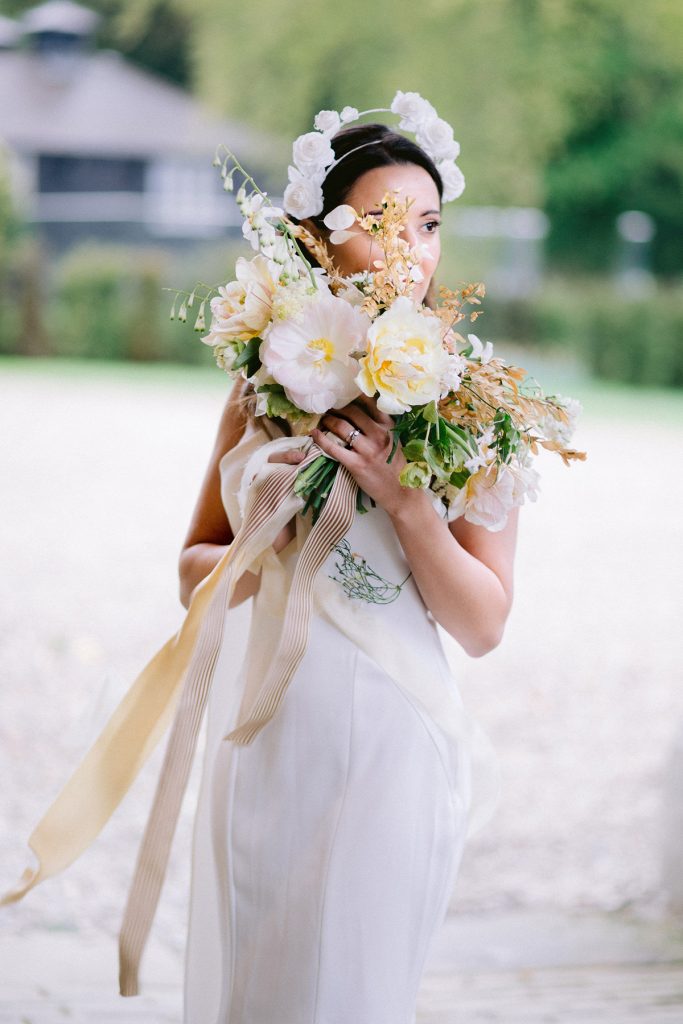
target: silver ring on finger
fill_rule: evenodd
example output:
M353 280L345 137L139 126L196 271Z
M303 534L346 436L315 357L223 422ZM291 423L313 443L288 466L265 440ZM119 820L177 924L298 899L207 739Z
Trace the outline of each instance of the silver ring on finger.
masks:
M354 440L357 435L361 434L360 428L354 428L348 438L345 447L348 449L352 449Z

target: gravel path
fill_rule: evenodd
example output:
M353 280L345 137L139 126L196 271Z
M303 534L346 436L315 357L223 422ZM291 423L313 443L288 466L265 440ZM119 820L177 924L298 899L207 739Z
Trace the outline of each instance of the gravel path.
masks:
M501 646L482 659L470 659L453 643L450 653L464 699L494 741L504 774L504 795L495 817L467 847L451 906L463 912L528 908L612 910L625 907L653 916L666 901L659 879L662 777L667 750L683 713L677 611L682 605L680 565L683 480L673 469L680 451L683 416L666 424L629 421L637 402L621 407L612 400L609 416L587 411L574 440L590 457L568 469L557 456L541 455L542 497L521 511L515 602ZM43 373L0 366L0 470L3 526L0 536L2 630L0 748L0 883L4 891L25 867L25 839L141 668L179 626L185 613L177 597L177 559L208 458L226 391L218 375L210 380L188 367L186 387L180 375L157 382L150 373ZM35 928L116 933L163 752L163 742L96 843L62 875L50 880L1 915L3 927L24 934ZM184 946L192 816L199 778L200 756L196 758L154 930L155 940L176 952Z

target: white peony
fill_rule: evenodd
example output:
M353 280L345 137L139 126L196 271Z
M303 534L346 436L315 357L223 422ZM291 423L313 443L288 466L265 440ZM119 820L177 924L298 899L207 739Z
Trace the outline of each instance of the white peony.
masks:
M455 160L460 152L460 144L454 139L452 126L441 118L436 117L422 123L418 128L416 134L416 141L432 158L436 162L443 160Z
M289 172L290 182L287 186L284 193L284 206L288 213L300 220L312 216L316 215L322 211L324 203L322 188L320 182L314 178L307 176L296 168L290 167Z
M448 160L437 162L437 169L441 177L443 185L443 191L442 202L448 202L457 198L461 195L465 187L465 180L462 172L455 162Z
M436 111L431 104L416 92L404 92L398 90L391 104L391 111L402 116L398 128L412 132L416 132L424 121L437 117Z
M328 137L317 131L312 131L299 136L293 144L293 159L295 164L300 170L309 171L315 171L326 167L335 160L335 154Z
M487 469L483 467L469 477L460 489L447 484L445 495L449 503L448 520L451 521L460 516L464 516L467 521L483 526L492 532L497 532L505 526L509 512L514 504L515 478L508 466L498 464L497 473L492 466Z
M363 392L370 396L379 393L377 407L391 415L408 411L411 407L426 404L441 397L444 377L449 374L451 368L450 357L441 340L441 322L437 317L425 315L418 310L408 296L399 296L388 310L374 320L368 333L367 352L360 360L360 371L356 380Z
M282 385L288 398L303 411L322 414L332 408L341 408L359 395L359 389L355 381L359 363L352 353L363 349L367 330L370 322L368 316L344 300L328 294L304 305L299 321L285 321L274 324L268 331L260 348L260 357L263 365L276 381Z

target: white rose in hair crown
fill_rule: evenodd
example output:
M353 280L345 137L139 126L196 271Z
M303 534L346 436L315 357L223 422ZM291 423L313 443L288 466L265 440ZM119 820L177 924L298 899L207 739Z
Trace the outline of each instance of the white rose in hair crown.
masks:
M414 133L417 143L433 161L443 182L443 203L460 197L466 184L456 160L461 150L451 127L418 92L397 92L389 108L322 110L314 118L314 129L295 139L282 208L274 206L230 151L220 146L215 160L227 190L234 191L236 173L243 177L235 198L244 218L243 233L257 256L237 259L236 280L212 289L200 285L189 295L178 291L171 315L186 321L188 308L199 302L195 330L205 331L207 303L211 313L209 332L201 340L212 347L219 368L251 381L257 396L256 414L286 419L295 435L308 433L328 411L341 408L362 393L377 398L377 406L394 418L391 460L400 442L407 462L399 477L403 486L427 488L440 498L448 520L461 516L494 532L503 528L512 507L537 498L540 476L531 464L540 447L557 452L567 465L587 454L568 447L582 406L575 399L545 394L524 370L493 356L492 342L453 330L461 320L477 320L485 287L479 282L454 290L441 286L436 308L416 304L411 297L415 283L421 280L420 253L400 237L412 201L387 192L379 218L342 203L323 218L333 245L340 245L359 232L367 232L382 248L383 258L374 262L374 270L343 277L323 242L295 222L324 212L323 182L331 169L357 146L337 159L332 141L336 131L366 114L382 111L399 115L398 129ZM324 453L300 470L293 486L306 500L301 514L311 509L314 523L332 486L339 463ZM300 244L313 253L320 266L313 269ZM357 511L367 512L359 489Z

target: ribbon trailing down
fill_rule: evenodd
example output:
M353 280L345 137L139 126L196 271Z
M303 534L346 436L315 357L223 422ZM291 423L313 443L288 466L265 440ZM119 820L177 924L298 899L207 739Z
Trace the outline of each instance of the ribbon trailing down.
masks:
M153 920L167 866L171 843L191 767L192 759L221 641L224 618L235 578L234 572L229 581L223 581L205 617L193 671L188 674L159 777L157 789L139 853L119 938L120 995L135 995L139 991L138 974L141 957ZM346 468L340 465L323 511L304 542L287 604L282 634L273 667L249 719L226 737L242 744L250 743L279 707L289 682L304 653L309 629L312 587L316 572L338 540L348 531L354 517L357 484ZM281 477L285 485L266 490L272 481L272 466L268 464L254 477L250 497L256 488L258 502L247 506L245 526L255 532L259 526L252 526L259 512L266 519L293 493L291 472ZM311 462L310 454L295 469ZM263 484L263 469L271 470Z
M293 482L298 471L323 453L313 442L300 464L266 463L257 474L250 489L242 525L220 561L193 592L181 629L153 656L126 693L100 733L27 840L39 864L27 867L16 885L0 897L0 907L20 901L34 886L66 869L95 840L124 797L172 721L172 727L152 807L139 852L119 939L120 995L137 995L139 962L159 898L175 828L222 639L224 621L237 580L273 542L282 528L301 508L304 500L294 493ZM285 614L285 629L293 629L289 639L283 630L278 649L283 659L280 676L274 668L266 683L278 695L269 714L261 707L259 723L244 723L250 731L240 742L249 742L276 711L305 647L313 576L329 550L349 528L355 504L356 483L341 464L329 499L330 513L320 518L306 538L299 557L306 558Z

